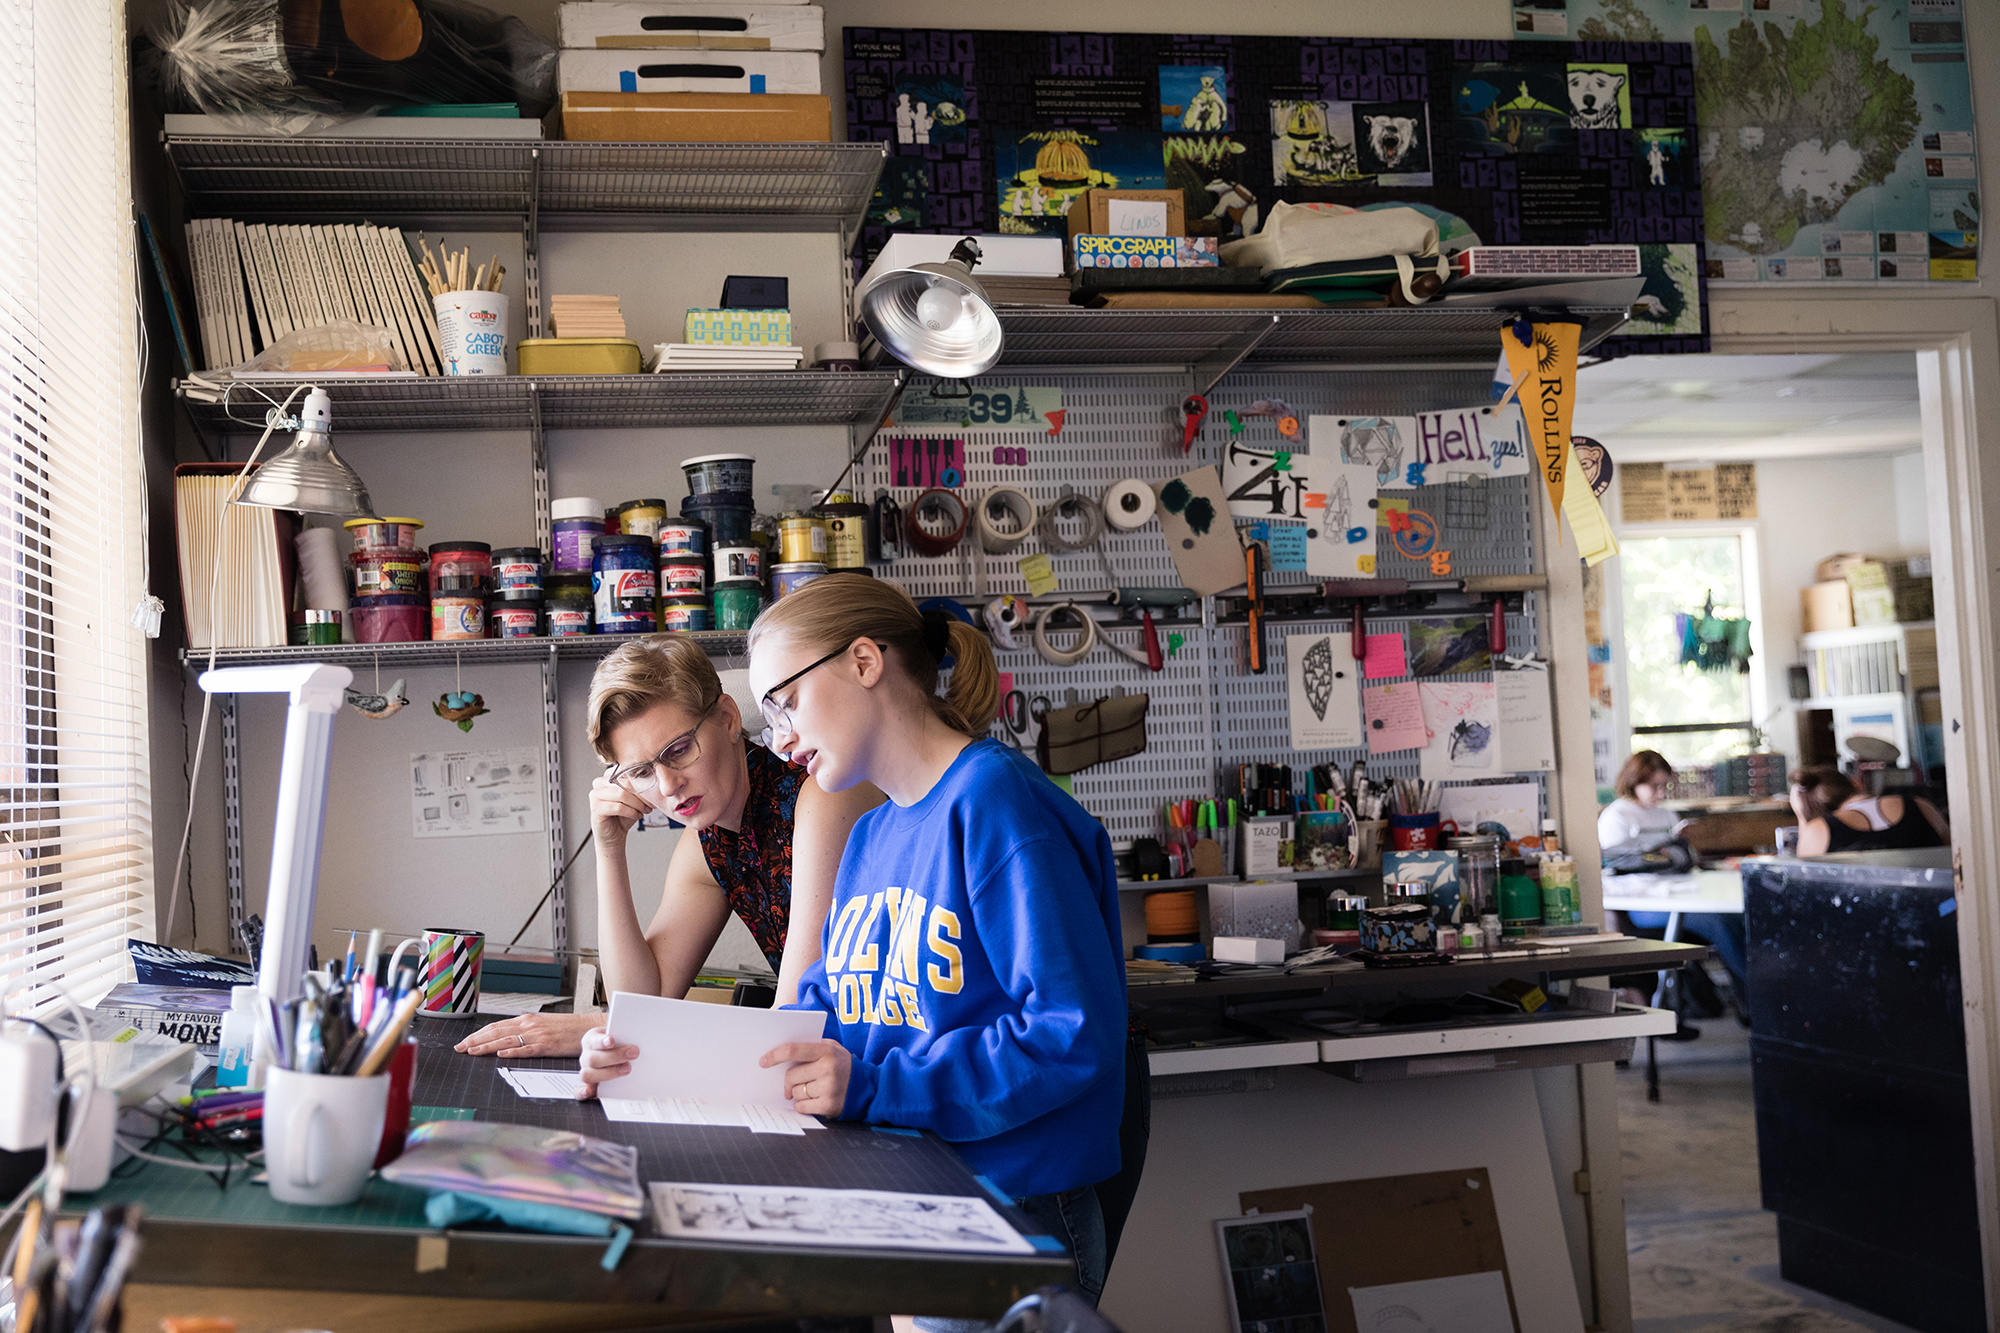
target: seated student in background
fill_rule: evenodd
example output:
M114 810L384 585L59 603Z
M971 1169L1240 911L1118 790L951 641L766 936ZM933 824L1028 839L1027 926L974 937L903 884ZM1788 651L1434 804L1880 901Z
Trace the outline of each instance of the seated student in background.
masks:
M761 615L750 635L751 677L778 747L833 792L870 782L890 797L855 823L835 886L823 955L800 982L799 1007L825 1010L829 1040L780 1047L764 1056L765 1065L787 1064L787 1092L801 1112L932 1129L1076 1256L1080 1291L1095 1302L1107 1268L1104 1219L1096 1184L1121 1174L1120 1123L1125 1100L1127 1020L1122 938L1111 845L1103 827L1026 758L984 736L996 706L996 665L982 633L939 612L921 613L901 589L874 579L835 574L791 594ZM918 1318L919 1329L979 1328L978 1322ZM935 694L940 664L955 658L948 698Z
M1789 774L1791 805L1801 824L1796 854L1803 857L1835 852L1935 847L1950 845L1950 829L1944 815L1926 799L1912 795L1866 796L1847 776L1831 765L1800 768Z
M1631 843L1648 834L1671 834L1680 821L1680 815L1661 806L1673 781L1674 771L1671 764L1656 750L1647 749L1635 752L1625 761L1614 782L1615 800L1604 808L1597 821L1600 849L1607 852Z
M680 998L715 945L732 911L745 924L777 976L778 1003L791 1003L806 967L818 957L825 913L842 851L855 818L882 798L865 783L838 794L826 793L799 767L744 739L741 714L701 646L682 638L650 636L619 646L593 672L587 709L590 742L610 767L592 783L591 796L600 958L607 993L618 990ZM521 1058L578 1055L583 1034L606 1023L607 1014L533 1014L489 1024L457 1043L460 1052ZM664 810L687 828L669 862L662 898L649 926L639 920L626 859L626 835L651 810Z
M1671 763L1656 750L1646 749L1633 753L1620 769L1613 787L1618 797L1601 811L1598 822L1600 850L1607 853L1642 840L1655 844L1676 832L1684 822L1680 814L1662 806L1675 776ZM1746 996L1747 940L1741 915L1685 914L1680 935L1711 945L1728 973L1739 997ZM1663 931L1669 918L1666 912L1605 913L1607 930ZM1723 1011L1706 975L1688 975L1697 1001L1719 1015ZM1621 976L1618 981L1628 1003L1650 1003L1650 980ZM1699 1029L1684 1025L1672 1036L1682 1040L1699 1035Z

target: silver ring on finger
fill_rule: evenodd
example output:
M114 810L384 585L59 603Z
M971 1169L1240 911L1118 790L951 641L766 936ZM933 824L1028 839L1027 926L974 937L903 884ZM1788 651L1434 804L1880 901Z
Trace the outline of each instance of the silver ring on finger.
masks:
M524 1034L517 1033L517 1043L524 1048L526 1044Z

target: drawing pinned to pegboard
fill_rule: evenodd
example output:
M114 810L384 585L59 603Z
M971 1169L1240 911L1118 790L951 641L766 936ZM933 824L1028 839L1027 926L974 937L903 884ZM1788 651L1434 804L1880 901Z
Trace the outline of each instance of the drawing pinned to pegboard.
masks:
M1491 517L1491 499L1484 474L1474 472L1462 478L1453 478L1458 484L1445 487L1444 529L1455 534L1487 531Z

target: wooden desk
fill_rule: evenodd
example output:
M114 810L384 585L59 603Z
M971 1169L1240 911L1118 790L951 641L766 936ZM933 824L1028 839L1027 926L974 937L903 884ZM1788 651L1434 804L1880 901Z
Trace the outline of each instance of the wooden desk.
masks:
M614 1272L602 1269L605 1239L500 1231L430 1229L422 1214L427 1194L371 1178L360 1201L346 1207L314 1208L281 1204L239 1172L225 1193L201 1174L146 1164L91 1195L70 1195L65 1207L76 1212L105 1203L140 1203L148 1210L135 1283L324 1291L516 1301L650 1305L666 1316L692 1312L827 1317L910 1311L991 1319L1040 1285L1073 1281L1072 1263L1060 1246L1028 1256L985 1256L884 1249L842 1250L660 1239L646 1219ZM413 1101L419 1106L472 1108L480 1119L536 1124L625 1142L639 1149L641 1179L873 1189L988 1197L1018 1230L1032 1238L1040 1229L1010 1205L991 1198L952 1148L934 1136L840 1122L802 1136L751 1135L746 1129L608 1123L599 1104L521 1100L496 1072L496 1060L459 1055L450 1048L470 1027L463 1021L419 1019L420 1050ZM509 1067L574 1068L568 1060L514 1060Z

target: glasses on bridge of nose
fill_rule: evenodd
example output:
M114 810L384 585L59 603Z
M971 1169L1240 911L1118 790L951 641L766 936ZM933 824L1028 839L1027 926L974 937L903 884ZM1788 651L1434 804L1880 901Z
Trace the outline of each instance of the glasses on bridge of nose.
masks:
M701 754L699 730L720 702L719 698L704 711L694 727L671 740L651 759L613 768L607 776L611 782L636 795L644 795L656 787L663 770L682 770L698 760Z
M767 727L763 739L768 748L774 738L791 732L792 722L790 710L796 704L781 704L773 697L819 667L846 654L851 645L847 645L817 660L768 689L759 700L759 708Z

